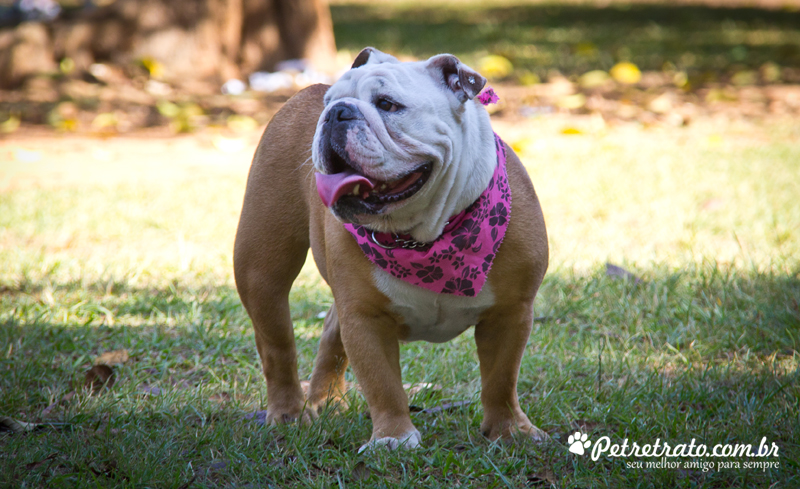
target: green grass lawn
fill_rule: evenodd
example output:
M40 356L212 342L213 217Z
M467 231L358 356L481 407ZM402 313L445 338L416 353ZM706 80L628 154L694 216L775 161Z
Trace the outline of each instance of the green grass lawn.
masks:
M0 436L0 485L171 487L295 486L472 487L733 487L789 487L798 484L800 293L800 210L796 198L800 172L797 128L714 126L653 131L634 126L575 136L560 135L557 121L540 120L525 126L496 124L501 136L518 144L543 202L553 251L550 270L537 301L537 320L522 367L519 389L522 405L532 420L554 438L551 445L492 445L479 435L478 368L471 332L443 345L413 343L402 347L404 381L442 386L415 394L410 403L426 410L454 401L473 401L469 405L436 413L414 412L413 419L424 435L424 448L410 453L355 454L372 430L365 403L355 391L351 408L342 414L326 416L310 427L262 427L244 416L264 407L266 394L249 322L237 298L231 274L231 249L249 155L225 167L200 166L168 154L176 170L171 173L153 171L135 183L126 183L136 170L106 164L95 169L87 185L48 183L48 175L40 174L40 184L7 185L0 198L0 413L23 421L68 423L26 434ZM580 457L567 452L567 437L578 428L595 440L602 436L639 443L753 443L765 437L780 446L779 469L636 469L625 464L635 459ZM321 327L320 315L332 299L309 261L292 294L301 379L309 377ZM115 386L94 394L83 388L84 373L101 353L124 349L131 358L115 367ZM8 174L27 175L27 182L59 160L58 153L37 164L7 164ZM607 259L624 265L642 281L615 280L604 273Z
M786 67L800 68L800 15L796 3L786 2L787 8L767 10L755 8L716 8L697 2L658 2L615 0L604 2L583 1L565 2L542 0L495 0L491 2L472 0L434 0L423 3L412 0L386 0L379 2L356 0L332 0L332 13L338 47L357 52L364 46L372 45L388 51L412 56L425 57L444 52L456 54L470 64L484 54L500 54L511 60L518 69L533 72L544 80L552 69L571 75L598 69L607 70L619 61L630 61L647 70L662 70L667 63L673 69L686 70L693 80L707 82L724 79L734 72L744 69L757 69L768 61Z
M681 127L636 123L596 124L598 118L562 112L523 120L498 115L494 129L521 154L544 208L551 248L551 264L536 304L536 320L521 370L519 390L523 410L552 437L552 444L491 444L480 435L479 372L471 331L443 345L412 343L401 347L404 382L434 386L411 396L412 419L423 435L423 448L410 452L356 454L372 432L366 403L355 389L345 413L326 413L311 426L264 427L247 417L266 406L266 391L250 323L234 289L231 254L248 166L258 134L247 135L247 149L226 155L210 144L208 132L172 139L64 137L0 139L0 415L45 426L24 434L0 433L0 487L561 487L800 487L800 123L794 118L756 120L707 117ZM661 70L666 61L692 76L720 76L775 60L783 67L800 67L797 12L640 5L605 9L540 5L486 8L465 0L458 10L385 1L374 6L342 1L332 7L339 47L355 51L367 44L420 57L448 50L472 61L486 54L505 54L518 68L545 75L550 67L572 76L628 59L649 70ZM606 435L613 443L726 444L758 444L763 438L779 447L778 468L744 468L748 458L704 458L702 462L739 462L741 468L639 468L632 465L657 459L579 456L568 452L568 437L580 429L594 444ZM330 294L309 259L291 294L301 380L309 378ZM129 358L113 363L113 387L85 386L85 371L123 349ZM623 280L606 273L608 261L624 267L640 280Z

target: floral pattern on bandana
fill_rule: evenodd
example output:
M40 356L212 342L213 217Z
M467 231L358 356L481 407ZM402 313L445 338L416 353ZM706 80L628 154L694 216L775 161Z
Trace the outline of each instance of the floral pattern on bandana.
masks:
M497 252L505 236L511 214L511 195L506 166L505 148L501 139L495 134L497 165L487 188L471 206L450 220L442 235L433 242L413 249L398 248L386 249L372 242L372 231L358 225L344 224L345 228L354 236L359 246L370 261L395 277L437 293L472 297L480 293ZM390 233L374 233L377 241L390 247L395 238ZM398 236L403 239L412 239L408 236Z

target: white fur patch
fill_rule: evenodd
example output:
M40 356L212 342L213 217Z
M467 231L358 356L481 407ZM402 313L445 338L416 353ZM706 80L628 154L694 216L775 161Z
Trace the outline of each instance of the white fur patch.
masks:
M385 437L371 440L367 443L361 446L358 451L359 454L365 451L371 451L380 448L385 447L391 450L397 450L398 448L409 449L419 448L421 444L421 435L418 430L414 430L399 437L400 438L389 437Z
M427 61L400 63L369 63L347 72L327 90L324 100L326 106L319 119L312 146L312 160L317 171L324 171L323 154L323 137L328 111L338 103L346 103L358 109L363 117L358 137L348 135L347 154L360 165L364 174L381 181L391 181L406 174L423 163L429 162L434 165L429 179L416 194L402 201L390 204L379 214L358 216L358 223L379 232L406 233L421 242L430 242L440 235L448 220L474 202L487 187L497 163L494 137L489 116L483 106L472 100L461 102L441 83L441 77L431 67L432 58ZM375 100L384 97L403 106L403 110L387 115L375 107Z
M409 341L425 341L439 343L449 341L477 323L481 313L494 304L495 300L491 285L487 282L476 297L457 296L449 294L439 294L399 279L376 267L373 271L373 279L378 289L390 299L393 311L401 316L409 330L409 336L400 340Z

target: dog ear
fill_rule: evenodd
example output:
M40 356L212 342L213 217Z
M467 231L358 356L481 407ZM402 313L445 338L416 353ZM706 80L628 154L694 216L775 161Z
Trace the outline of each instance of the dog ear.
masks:
M428 67L435 79L439 79L447 89L453 92L460 101L464 103L478 95L488 81L478 73L462 63L457 57L449 54L442 54L430 58L427 63Z
M391 63L400 63L397 59L372 47L365 47L358 55L355 59L350 69L358 68L366 64Z
M366 47L359 53L352 64L351 69L357 68L367 64L370 56L375 50L371 47Z

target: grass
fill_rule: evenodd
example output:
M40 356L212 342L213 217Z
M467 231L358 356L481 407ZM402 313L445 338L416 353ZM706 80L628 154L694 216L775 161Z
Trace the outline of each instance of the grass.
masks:
M389 51L423 58L443 52L455 53L469 64L486 54L500 54L510 59L519 70L533 72L544 80L552 69L568 75L577 75L596 69L608 70L618 61L632 61L642 69L659 71L666 66L687 72L696 83L712 81L744 69L757 69L768 61L786 67L800 68L800 30L800 14L796 9L718 8L696 4L624 1L606 2L606 7L598 7L596 2L565 2L526 0L502 0L494 2L479 2L471 0L429 2L423 8L418 2L408 1L363 2L356 0L333 1L332 13L337 44L341 48L357 52L365 46L373 45Z
M246 417L266 405L266 391L249 321L240 304L232 280L231 249L255 133L245 151L225 156L203 142L204 134L169 140L67 138L0 140L0 158L18 148L41 151L41 162L2 161L0 172L0 414L26 421L68 423L23 434L0 434L0 487L641 487L794 487L800 485L800 238L800 176L800 126L796 121L700 120L679 128L625 124L600 127L584 116L553 115L519 122L495 119L496 131L517 149L535 184L545 212L551 247L551 266L537 301L536 321L522 365L519 388L522 406L533 422L552 436L551 445L491 444L480 436L479 374L471 331L444 345L413 343L401 347L404 382L439 384L412 397L411 405L428 410L456 401L472 401L458 408L411 414L423 437L423 448L412 452L356 454L372 430L365 402L355 390L345 413L327 413L310 427L263 427ZM796 40L796 13L640 6L613 8L530 6L513 8L413 8L392 2L373 6L333 6L339 47L396 44L417 57L446 50L476 58L503 45L522 50L521 35L543 35L537 55L512 61L535 71L549 60L540 53L566 53L548 61L565 72L593 69L569 46L587 40L616 61L617 44L627 44L637 64L648 69L647 52L677 61L692 44L691 30L712 40L694 55L701 71L739 44L725 43L726 29L740 29L749 40L762 28L779 36L743 62L757 66ZM779 446L779 468L647 469L626 464L647 459L576 456L567 451L567 437L578 429L595 442L602 436L639 443L758 443L763 437ZM308 261L291 294L301 379L308 379L330 294ZM125 349L130 358L114 367L115 385L94 391L84 386L84 373L102 354ZM659 12L665 50L642 41L654 27L641 19ZM641 280L619 280L605 273L608 260L625 267ZM94 151L118 156L93 163ZM464 19L493 20L479 29ZM579 20L590 14L603 17L604 23ZM553 38L563 29L570 41ZM611 31L627 33L619 41Z
M326 416L309 428L264 428L244 417L265 405L266 394L250 325L233 288L230 250L246 172L246 158L226 170L194 167L173 157L175 167L195 170L151 175L138 183L125 183L125 170L106 165L111 186L103 185L104 172L93 174L94 185L10 185L0 198L2 233L0 291L0 413L22 420L67 422L71 428L2 437L0 485L167 487L299 486L468 487L649 487L791 486L798 483L800 294L797 227L800 220L793 192L797 179L797 134L766 127L740 135L734 126L654 131L628 127L579 136L558 135L558 122L535 121L525 128L496 125L504 139L516 141L519 133L539 135L521 154L538 188L548 222L553 256L538 302L538 317L522 367L519 391L526 413L556 441L548 446L490 444L480 436L479 377L471 332L445 345L414 343L402 347L404 381L442 385L413 397L411 404L428 409L452 401L473 401L466 407L438 413L415 412L412 418L424 435L424 448L411 453L355 454L372 429L364 401L356 392L346 413ZM779 470L632 469L624 465L631 460L578 457L566 451L567 436L577 429L616 440L721 443L758 443L763 436L781 446ZM310 375L324 311L331 298L308 262L292 294L301 379ZM97 394L81 388L84 372L101 353L126 349L131 359L116 368L116 385ZM639 284L606 276L603 264L611 257L641 277ZM37 171L36 164L19 169L28 182ZM722 207L708 211L708 199L722 200ZM77 396L57 402L77 387Z

